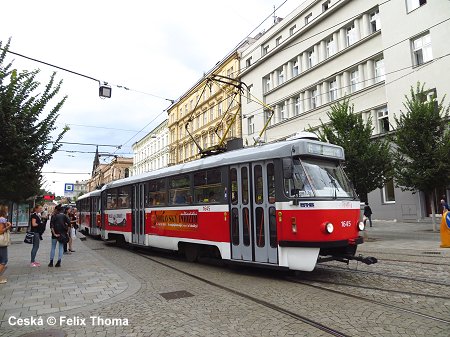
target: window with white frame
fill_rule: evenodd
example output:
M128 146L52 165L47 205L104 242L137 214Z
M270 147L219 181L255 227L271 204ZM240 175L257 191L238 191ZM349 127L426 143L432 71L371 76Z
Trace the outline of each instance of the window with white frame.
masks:
M429 32L426 34L412 39L412 45L413 53L414 65L417 66L432 60L433 59L430 33Z
M291 37L294 33L296 29L296 25L292 26L289 30L289 34Z
M359 89L359 74L357 69L353 71L350 74L351 94Z
M324 12L328 10L329 9L330 1L330 0L326 1L322 4L322 11Z
M282 121L288 118L287 112L287 108L285 104L283 103L284 104L280 104L280 121Z
M265 90L265 92L267 92L271 90L271 83L270 76L267 76L263 78L263 83Z
M211 146L215 145L215 133L213 132L210 133Z
M389 132L390 127L389 118L389 114L387 109L386 107L384 108L378 109L376 113L377 113L378 128L378 132L381 134Z
M329 100L332 101L336 100L338 97L337 86L337 82L335 78L334 80L330 81L329 84Z
M246 61L246 66L247 68L251 66L252 62L252 57L249 57Z
M200 127L200 117L198 114L196 117L196 128L199 129Z
M370 14L370 27L371 33L375 33L377 31L381 29L380 18L379 11L378 9L371 13Z
M279 46L281 44L282 36L280 36L276 39L275 43L276 41L276 46Z
M314 49L312 49L307 52L308 58L308 66L309 68L313 67L316 63Z
M269 49L269 45L264 45L266 46L262 46L262 56L263 56L267 54L268 54Z
M427 0L406 0L407 10L408 13L426 4L427 2Z
M317 107L317 90L315 89L313 90L311 90L311 99L310 97L311 103L311 109L313 109Z
M214 108L212 105L210 108L210 121L213 121L214 119Z
M190 103L190 109L192 112L193 106L193 101L191 98L189 105Z
M218 105L218 115L221 116L222 114L222 102L219 102Z
M282 85L280 84L284 83L284 74L283 67L282 67L277 70L278 76L278 85Z
M299 73L299 63L297 58L291 62L292 66L292 76L294 77L298 75Z
M377 83L383 81L385 81L386 75L385 77L385 72L384 59L379 59L374 62L375 70L375 82Z
M207 134L204 134L203 137L203 148L207 148L208 146L208 139Z
M253 85L248 85L247 88L247 103L250 103L252 101L251 96L251 92L253 88Z
M347 46L349 46L355 43L356 41L356 31L354 23L352 23L352 25L347 27L346 30L346 38Z
M254 132L254 116L251 116L247 118L248 130L248 135L252 135Z
M382 189L382 193L383 203L395 203L395 192L394 183L392 179L388 181Z
M336 44L334 40L333 35L326 40L326 56L327 58L335 54L336 52Z
M300 113L300 97L296 97L295 100L294 112L295 116L299 115Z
M308 13L310 14L306 15L305 20L305 25L306 25L311 22L312 18L312 13Z
M205 110L203 113L203 125L206 125L207 123L207 115Z

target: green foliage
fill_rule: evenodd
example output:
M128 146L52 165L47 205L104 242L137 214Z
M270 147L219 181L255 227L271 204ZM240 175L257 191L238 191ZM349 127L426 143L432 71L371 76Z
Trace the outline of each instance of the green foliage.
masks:
M424 85L417 83L416 88L411 87L410 97L405 95L406 102L404 104L406 111L401 113L399 118L395 117L397 129L394 141L396 146L394 171L396 183L404 190L430 192L437 188L450 185L450 135L449 106L445 107L443 103L444 97L439 103L435 97L427 100L428 91L424 90Z
M65 101L65 97L54 105L47 114L45 110L50 101L56 96L60 89L62 81L55 84L55 73L51 76L42 93L35 93L41 84L35 80L39 70L18 72L16 69L12 69L12 63L4 64L5 58L10 44L10 40L3 48L0 40L1 53L0 58L0 135L1 139L0 146L0 199L16 201L21 201L39 193L42 177L41 172L43 165L49 162L54 154L61 146L60 141L67 130L66 128L52 141L51 134L56 128L55 124L58 117L58 113Z
M349 98L342 101L331 106L331 111L326 114L330 120L328 124L321 123L321 130L319 130L319 138L323 141L342 146L344 148L346 160L343 165L344 170L354 186L356 192L362 201L366 201L368 193L377 188L381 188L392 176L392 170L391 157L388 139L371 139L373 128L371 118L365 123L360 114L354 114L354 107L349 105Z

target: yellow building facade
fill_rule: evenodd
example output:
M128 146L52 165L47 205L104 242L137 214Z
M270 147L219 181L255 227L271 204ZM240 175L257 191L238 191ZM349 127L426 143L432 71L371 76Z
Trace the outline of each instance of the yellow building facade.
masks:
M168 108L169 150L169 166L201 158L202 153L226 147L228 141L242 138L240 106L241 94L237 77L239 70L239 62L238 53L236 50L220 62L208 73Z

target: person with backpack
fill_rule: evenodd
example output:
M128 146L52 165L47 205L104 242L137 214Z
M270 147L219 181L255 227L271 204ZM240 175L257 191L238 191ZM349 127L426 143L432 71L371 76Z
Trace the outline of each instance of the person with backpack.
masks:
M372 227L372 218L371 220L372 211L368 203L369 202L365 202L364 211L364 215L366 219L365 218L364 223L365 225L367 218L369 221L370 227Z
M40 214L42 210L42 205L37 205L33 208L33 212L30 217L30 223L31 225L30 232L34 234L33 242L32 246L31 255L31 264L30 262L31 267L40 267L40 263L36 261L36 256L40 246L40 241L42 238L42 234L45 229L44 228Z
M64 208L59 205L56 208L56 214L52 216L50 224L50 228L52 233L52 243L50 255L50 261L47 267L53 267L53 264L57 242L58 244L58 260L54 267L60 267L64 249L64 244L68 242L68 229L70 225L70 220L64 213Z

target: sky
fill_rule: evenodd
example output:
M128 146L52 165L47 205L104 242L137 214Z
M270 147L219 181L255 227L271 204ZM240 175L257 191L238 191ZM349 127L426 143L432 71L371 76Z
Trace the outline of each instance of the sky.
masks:
M301 0L241 0L215 1L211 0L123 1L91 1L15 0L2 2L2 17L0 21L0 40L4 44L11 38L11 51L82 74L77 75L11 54L7 55L7 61L13 61L13 68L20 70L41 69L38 78L43 86L55 70L57 80L63 81L59 96L48 104L46 112L67 94L67 100L60 112L54 137L67 124L70 128L63 138L62 142L108 145L99 147L99 152L120 154L132 157L132 144L140 139L167 118L165 110L170 104L169 100L178 98L250 33L252 37L265 28L269 28L274 18L270 18L257 28L272 13L275 5L277 17L284 17L301 4ZM65 144L43 168L44 188L59 195L64 195L64 184L90 179L96 146L90 145ZM94 78L112 85L112 97L104 99L98 97L98 82L80 75ZM102 157L101 163L110 161L112 157ZM131 89L126 90L116 86L122 86ZM80 151L89 153L69 152L65 151Z

